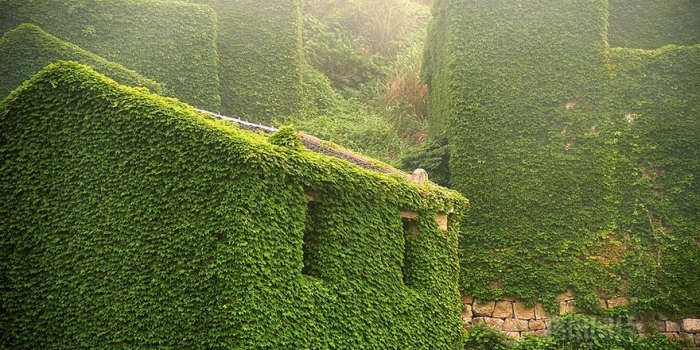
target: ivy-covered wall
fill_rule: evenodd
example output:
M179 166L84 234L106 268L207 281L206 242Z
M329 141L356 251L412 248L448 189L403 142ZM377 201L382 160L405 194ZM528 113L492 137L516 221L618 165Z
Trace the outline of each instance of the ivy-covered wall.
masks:
M505 296L541 301L552 310L557 308L555 295L571 288L576 294L577 307L596 309L600 294L637 298L631 307L639 312L652 310L681 314L700 314L700 283L697 272L700 268L700 201L698 189L700 135L699 103L700 77L698 45L690 47L668 47L655 51L609 49L606 43L609 4L604 0L568 1L444 0L435 2L433 23L427 46L425 75L429 83L433 134L446 134L450 146L450 184L471 199L472 205L460 238L461 292L487 301Z
M72 60L88 65L124 85L145 87L157 94L163 93L161 85L154 81L143 77L136 73L118 64L113 63L69 43L63 41L45 32L35 25L23 24L6 33L0 40L0 96L4 97L45 66L50 63L62 60Z
M216 44L216 14L207 5L193 4L176 1L126 0L106 1L80 0L32 1L18 0L2 0L0 4L0 33L4 33L23 23L31 23L39 26L50 34L96 54L110 61L121 64L163 84L167 93L200 108L217 110L220 105L217 49ZM39 62L43 66L48 62Z
M450 13L453 11L454 3L446 0L435 0L432 9L432 19L429 23L428 28L429 35L424 46L423 61L421 76L428 88L430 101L429 108L430 121L429 130L432 139L436 139L445 134L450 127L450 122L453 111L451 107L459 93L450 90L460 87L455 84L450 84L449 76L452 72L451 65L443 63L447 58L453 38L450 36L453 34L452 25L455 19L450 17Z
M609 28L609 42L611 46L616 47L651 49L656 49L669 44L680 45L692 45L700 42L700 2L696 0L608 0L610 5Z
M629 173L620 173L618 180L628 186L621 198L624 208L620 221L634 243L626 254L620 270L634 278L635 283L628 283L627 288L632 295L642 296L649 306L674 311L686 316L700 316L700 274L700 209L700 127L700 44L685 47L667 46L658 50L612 49L609 54L612 82L609 88L614 97L609 103L612 118L625 119L625 126L618 128L620 144L617 150L629 160Z
M0 103L0 283L0 343L2 348L25 349L127 348L144 347L255 349L459 349L461 337L457 250L458 220L467 203L461 195L438 187L415 184L400 176L376 173L298 147L298 136L288 127L268 139L199 113L186 104L120 85L80 64L62 62L48 66ZM451 213L447 232L439 229L434 217L439 212ZM402 221L402 210L420 214L414 221Z
M220 59L221 111L227 115L242 117L260 122L269 122L275 117L286 116L298 111L301 106L302 25L301 0L195 0L208 4L215 10L218 17L218 50Z

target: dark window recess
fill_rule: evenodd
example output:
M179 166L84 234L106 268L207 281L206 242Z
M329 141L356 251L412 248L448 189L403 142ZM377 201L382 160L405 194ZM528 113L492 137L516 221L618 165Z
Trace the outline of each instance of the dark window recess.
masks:
M402 220L403 224L404 240L403 263L402 268L402 278L404 285L410 286L410 279L409 277L411 269L411 260L412 244L414 240L418 237L419 233L419 229L418 224L416 220L412 219L403 218Z
M304 232L302 247L303 255L303 261L302 274L318 277L318 272L315 268L314 262L316 253L315 248L318 247L318 236L316 228L317 227L316 218L317 206L316 202L311 201L308 202L307 211L306 226Z
M414 239L418 237L419 231L418 225L416 221L417 220L409 219L403 219L403 224L404 232L408 239L409 238Z

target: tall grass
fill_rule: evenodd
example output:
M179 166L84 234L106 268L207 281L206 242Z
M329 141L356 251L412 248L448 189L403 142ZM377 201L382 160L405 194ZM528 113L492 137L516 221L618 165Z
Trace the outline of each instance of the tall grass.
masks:
M374 53L391 54L393 43L404 40L419 26L426 21L428 14L427 7L420 4L426 1L404 0L306 0L304 6L305 13L327 21L341 24L352 32L366 40L367 49Z
M423 42L415 42L397 57L389 73L387 82L383 84L382 101L386 106L401 106L406 109L403 112L414 115L421 120L426 120L428 111L427 86L421 78L422 54Z
M367 107L350 111L326 113L324 118L314 118L304 123L304 127L324 137L334 138L335 134L351 135L366 144L378 143L371 148L386 149L385 141L375 142L379 131L386 141L390 139L401 144L398 148L383 152L387 161L395 162L405 150L428 140L427 125L427 87L420 78L422 53L430 11L431 0L304 0L306 57L310 65L322 72L331 80L333 86L344 98L351 99ZM383 125L372 116L383 118ZM346 126L353 124L356 128L351 130ZM343 141L348 142L347 137L339 137ZM338 122L344 126L339 129Z
M413 145L422 144L428 137L427 129L428 119L428 91L427 86L421 78L421 73L425 32L425 25L413 32L409 38L402 42L398 54L394 56L393 64L386 70L386 77L377 94L381 105L385 110L386 119L396 128L399 135Z

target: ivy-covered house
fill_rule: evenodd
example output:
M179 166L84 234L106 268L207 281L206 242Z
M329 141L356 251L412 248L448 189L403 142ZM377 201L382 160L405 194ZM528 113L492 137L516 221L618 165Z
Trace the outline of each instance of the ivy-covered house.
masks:
M81 64L61 61L42 70L0 103L0 342L0 347L18 349L134 348L319 349L408 349L459 348L461 340L457 247L460 214L464 212L468 201L457 193L429 184L416 184L402 175L373 171L306 149L293 129L283 128L270 136L249 132L173 99L157 96L142 88L125 87Z

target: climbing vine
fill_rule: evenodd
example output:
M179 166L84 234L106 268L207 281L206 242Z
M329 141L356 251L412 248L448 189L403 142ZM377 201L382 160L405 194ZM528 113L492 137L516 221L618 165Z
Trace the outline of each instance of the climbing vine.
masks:
M450 184L473 201L460 238L461 292L488 300L508 296L542 302L555 310L554 296L570 288L577 293L578 308L595 310L599 294L625 294L638 300L631 307L639 312L653 311L680 314L700 314L699 289L700 250L696 242L700 237L699 157L700 109L699 91L700 45L681 47L670 46L655 51L612 49L606 46L608 2L601 0L571 1L478 1L444 0L435 2L424 72L430 91L432 133L447 136L450 152Z
M611 47L619 47L649 49L656 49L668 45L693 45L700 42L700 3L693 0L668 0L664 1L642 0L609 0L609 27L608 36Z
M221 109L224 114L268 123L275 117L285 116L297 112L301 106L301 66L302 62L301 1L297 0L199 0L212 6L218 16L217 35L222 104Z

